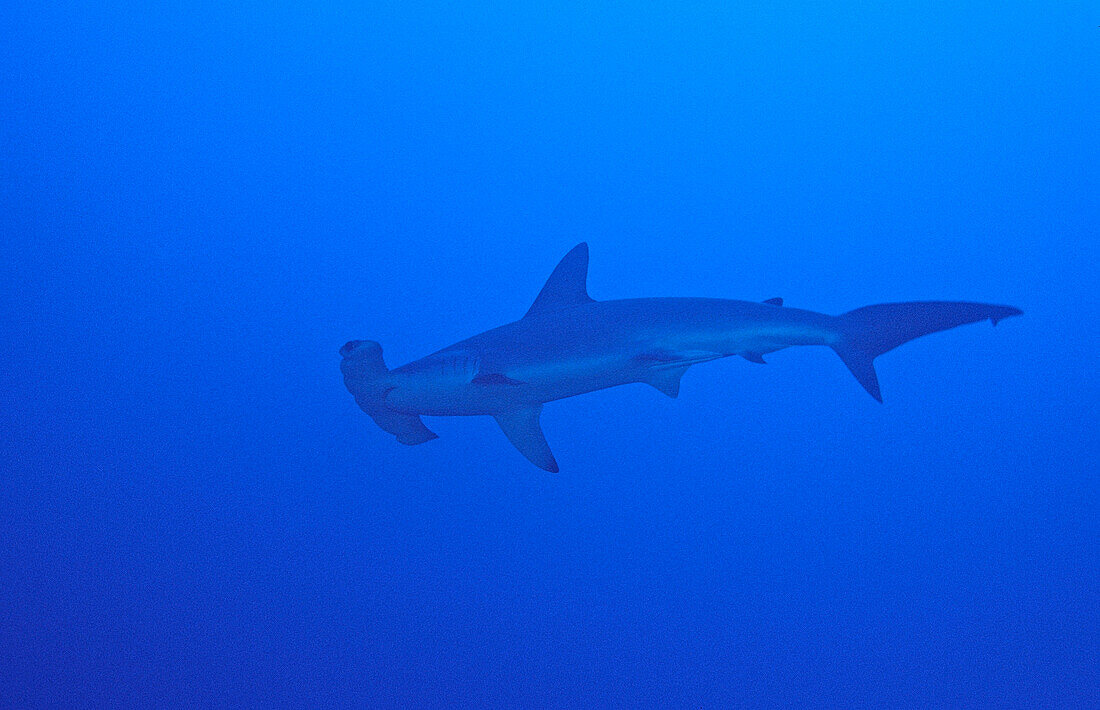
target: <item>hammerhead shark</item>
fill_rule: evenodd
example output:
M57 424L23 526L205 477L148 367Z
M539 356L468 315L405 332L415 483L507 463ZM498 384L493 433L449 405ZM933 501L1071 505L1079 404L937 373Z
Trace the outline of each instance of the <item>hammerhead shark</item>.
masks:
M706 298L648 298L596 301L587 294L588 247L583 242L565 254L522 319L482 333L392 370L385 365L379 342L354 339L339 349L345 385L361 409L402 444L415 445L439 438L422 423L421 416L493 415L509 441L533 464L552 473L560 470L540 428L543 403L629 383L645 383L674 399L678 395L681 377L690 366L735 355L754 363L764 363L763 355L798 344L830 346L872 398L882 401L873 359L920 336L987 319L994 323L1023 311L1009 306L967 302L924 301L871 305L836 316L783 306L781 297L759 302Z

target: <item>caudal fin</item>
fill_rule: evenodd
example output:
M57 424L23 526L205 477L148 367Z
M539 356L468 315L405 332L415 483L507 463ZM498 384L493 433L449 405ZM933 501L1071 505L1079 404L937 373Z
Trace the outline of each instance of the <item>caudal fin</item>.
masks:
M995 325L1004 318L1022 314L1021 310L1008 306L963 302L907 302L874 305L856 309L838 317L841 340L832 346L845 364L860 383L877 401L883 401L873 363L874 358L904 343L924 335L988 319Z

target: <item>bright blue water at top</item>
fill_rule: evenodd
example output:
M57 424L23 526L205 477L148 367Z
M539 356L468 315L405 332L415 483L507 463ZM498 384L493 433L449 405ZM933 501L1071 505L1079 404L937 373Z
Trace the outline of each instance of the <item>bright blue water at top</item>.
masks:
M1088 3L579 3L574 6L336 3L63 4L7 3L0 54L0 333L0 698L8 705L401 707L1094 706L1100 702L1100 547L1097 414L1100 16ZM392 366L522 315L561 254L582 239L591 242L594 298L675 295L768 299L831 313L885 300L960 299L1019 305L1025 317L928 336L877 361L886 404L872 402L827 348L777 352L766 368L733 359L692 368L676 402L640 384L548 405L542 423L564 472L554 477L528 465L487 418L428 420L441 439L412 449L394 443L357 410L339 378L337 348L351 338L379 339Z

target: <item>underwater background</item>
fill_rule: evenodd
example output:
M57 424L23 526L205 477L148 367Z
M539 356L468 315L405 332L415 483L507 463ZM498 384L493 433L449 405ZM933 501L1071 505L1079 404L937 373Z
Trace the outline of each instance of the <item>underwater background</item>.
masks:
M30 3L0 8L0 333L0 704L9 707L1100 707L1099 242L1100 187L1100 14L1092 2L188 3ZM522 315L561 256L580 240L590 243L592 297L698 296L766 300L833 314L879 302L937 299L1013 304L1026 312L992 329L987 322L919 339L876 361L886 404L873 402L828 348L796 348L771 355L766 368L734 358L691 368L676 401L638 384L548 404L541 422L563 472L549 475L523 460L489 417L426 419L440 440L405 448L377 428L343 388L337 349L351 338L379 340L392 367Z

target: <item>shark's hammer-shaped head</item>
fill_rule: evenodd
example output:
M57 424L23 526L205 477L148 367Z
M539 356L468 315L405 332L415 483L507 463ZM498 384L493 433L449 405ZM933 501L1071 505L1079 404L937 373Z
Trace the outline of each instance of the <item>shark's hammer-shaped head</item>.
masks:
M360 406L366 410L368 405L373 404L380 405L389 387L389 371L384 362L381 345L375 341L365 340L354 340L348 342L340 348L341 368L347 388L355 397Z
M381 345L375 341L365 340L353 340L346 343L340 348L339 353L345 359L351 358L353 355L357 358L361 358L365 356L381 356Z
M507 378L500 375L479 376L480 361L475 355L461 351L442 352L392 370L385 365L380 344L370 340L356 340L347 342L340 350L342 358L341 368L347 388L354 396L360 407L373 416L381 410L417 414L425 413L464 414L489 392L499 388L488 386L508 383Z
M341 368L346 386L361 409L373 418L379 427L395 436L399 442L409 445L419 444L437 438L415 414L405 414L392 410L387 404L387 396L396 388L398 377L387 368L382 357L382 348L378 342L366 340L350 341L340 348Z

